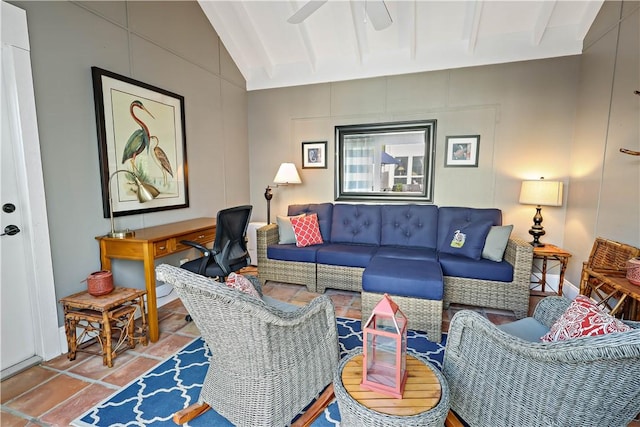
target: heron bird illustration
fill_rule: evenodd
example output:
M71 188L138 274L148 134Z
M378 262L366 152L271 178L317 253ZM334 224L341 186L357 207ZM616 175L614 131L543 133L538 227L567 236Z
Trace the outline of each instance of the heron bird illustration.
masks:
M135 162L136 156L140 154L146 148L149 152L149 145L150 135L149 130L145 123L136 116L134 112L134 108L138 108L144 111L154 119L155 118L142 103L141 101L135 100L130 105L129 111L133 119L141 128L134 131L129 138L126 144L123 152L122 161L123 165L128 160L130 160L134 171L137 170Z
M162 172L164 185L166 186L167 182L167 172L172 178L173 176L172 168L168 158L165 152L159 146L159 140L157 136L151 136L150 139L155 141L155 145L153 149L154 158L155 158Z

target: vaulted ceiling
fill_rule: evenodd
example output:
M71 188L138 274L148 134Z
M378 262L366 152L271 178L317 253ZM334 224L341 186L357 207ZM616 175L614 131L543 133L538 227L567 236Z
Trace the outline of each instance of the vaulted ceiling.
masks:
M604 0L560 0L512 1L478 0L466 1L384 0L392 21L391 25L379 31L375 30L366 11L375 0L331 0L319 6L309 17L299 24L291 24L286 21L308 1L273 1L269 0L239 1L199 0L201 7L247 81L247 89L251 90L464 67L581 54L583 40Z

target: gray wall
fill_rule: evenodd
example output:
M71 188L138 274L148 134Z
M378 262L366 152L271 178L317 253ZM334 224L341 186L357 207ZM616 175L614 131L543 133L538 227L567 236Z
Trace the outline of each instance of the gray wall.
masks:
M564 240L566 249L574 254L569 264L567 278L574 283L578 284L583 261L587 260L595 237L607 238L640 247L640 156L631 156L618 152L621 147L640 152L640 96L633 94L634 90L640 90L640 2L605 2L600 12L585 39L584 52L581 57L581 76L578 96L574 138L571 147L571 183Z
M334 126L339 124L380 122L428 118L437 119L437 135L434 203L440 206L496 207L503 210L503 223L516 225L513 233L531 240L527 232L532 224L535 207L518 204L521 179L559 179L568 184L570 151L573 132L580 57L568 57L333 83L249 92L249 139L251 166L251 197L255 218L266 219L266 203L262 194L266 185L271 183L280 163L289 160L301 165L301 141L327 140L329 148L328 169L299 169L303 183L299 185L276 188L272 202L272 216L286 213L286 206L293 202L334 201ZM444 168L445 136L481 134L479 166L475 168ZM566 204L560 208L545 207L543 211L546 236L541 240L559 245L563 244Z
M204 216L214 216L220 208L249 202L249 175L237 172L248 169L247 96L245 81L196 2L122 2L12 1L15 5L26 10L29 28L36 101L57 299L86 288L85 277L100 268L98 243L93 238L109 231L109 220L103 217L95 114L90 66L97 66L182 95L185 99L187 151L190 208L116 218L116 227L133 229ZM114 261L114 276L117 285L144 288L142 266L140 262ZM176 263L184 254L165 260Z

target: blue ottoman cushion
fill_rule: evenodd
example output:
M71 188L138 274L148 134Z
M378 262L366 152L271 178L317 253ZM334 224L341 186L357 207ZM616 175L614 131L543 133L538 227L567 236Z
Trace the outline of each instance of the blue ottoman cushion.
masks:
M376 257L395 258L413 260L430 260L437 261L437 253L435 249L427 248L405 247L385 246L381 246L376 253Z
M377 246L369 245L335 244L325 244L318 250L316 258L317 263L337 266L365 268L369 263L375 254L378 248Z
M438 261L401 259L375 256L363 273L362 286L364 291L409 297L414 297L432 300L443 300L443 275Z

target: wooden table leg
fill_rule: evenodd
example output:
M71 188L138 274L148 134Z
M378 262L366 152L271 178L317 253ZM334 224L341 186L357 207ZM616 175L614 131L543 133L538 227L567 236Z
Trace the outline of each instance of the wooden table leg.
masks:
M145 282L147 294L147 309L149 332L149 338L151 342L156 342L159 338L159 329L157 309L156 289L155 268L153 253L153 244L146 243L144 249L144 264Z

